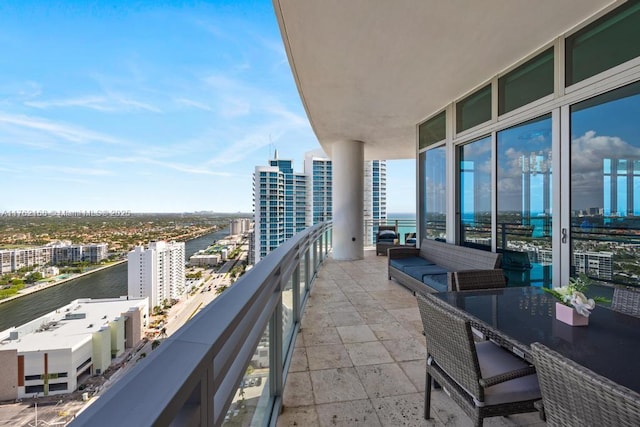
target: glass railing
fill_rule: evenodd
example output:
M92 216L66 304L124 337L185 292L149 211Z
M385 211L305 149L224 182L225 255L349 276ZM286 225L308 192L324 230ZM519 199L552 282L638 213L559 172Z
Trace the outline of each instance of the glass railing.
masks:
M77 416L72 426L256 426L274 424L281 407L285 381L304 307L318 270L331 249L331 224L327 222L309 228L288 240L258 263L232 286L200 312Z

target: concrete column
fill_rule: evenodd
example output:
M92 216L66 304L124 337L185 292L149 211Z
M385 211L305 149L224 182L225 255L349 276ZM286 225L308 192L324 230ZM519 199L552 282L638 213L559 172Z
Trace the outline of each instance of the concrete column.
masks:
M363 237L364 224L363 219L364 205L363 201L364 187L364 143L360 141L342 141L332 144L332 156L333 180L332 184L333 200L333 259L338 260L356 260L364 258Z

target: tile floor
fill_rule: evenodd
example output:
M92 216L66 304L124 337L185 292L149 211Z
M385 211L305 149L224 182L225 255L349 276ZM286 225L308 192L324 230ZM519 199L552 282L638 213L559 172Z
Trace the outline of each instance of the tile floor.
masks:
M276 425L280 426L473 426L472 422L442 390L432 392L432 420L423 419L423 408L425 372L425 349L421 321L415 298L408 290L387 278L387 257L375 255L375 250L367 250L363 261L340 262L329 259L320 270L305 309L301 330L297 337L284 394L284 407ZM486 419L486 426L545 426L536 413Z

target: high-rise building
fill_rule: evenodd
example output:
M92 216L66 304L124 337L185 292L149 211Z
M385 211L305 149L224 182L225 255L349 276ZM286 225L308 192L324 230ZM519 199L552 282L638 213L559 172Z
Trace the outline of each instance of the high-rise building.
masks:
M385 222L387 218L386 203L386 161L374 160L364 162L364 222L365 226L364 235L364 245L375 245L374 237L377 233L378 229L378 225Z
M308 177L304 174L293 172L293 160L277 159L277 151L273 159L269 161L269 166L256 166L254 176L254 228L255 232L253 249L255 261L257 262L293 235L311 225L311 212L308 200Z
M374 245L374 237L377 231L378 224L385 221L387 217L386 204L386 161L373 160L364 162L364 193L363 197L364 205L364 245ZM322 149L305 153L305 173L310 177L312 216L312 223L315 224L332 218L333 201L332 196L332 162Z
M304 169L306 174L311 178L311 196L312 218L312 223L315 224L332 218L332 162L322 150L317 150L305 153Z
M278 159L276 151L275 158L269 161L269 166L256 166L254 176L254 202L255 230L253 250L254 262L258 261L296 233L311 225L332 219L333 204L332 199L332 161L321 149L305 153L304 166L304 173L294 173L292 160ZM386 161L365 161L364 203L365 245L372 245L379 220L386 220Z
M138 246L128 254L128 295L134 297L149 297L149 307L161 305L164 300L178 299L185 290L185 242L168 242L160 241L150 243L147 249L142 246Z

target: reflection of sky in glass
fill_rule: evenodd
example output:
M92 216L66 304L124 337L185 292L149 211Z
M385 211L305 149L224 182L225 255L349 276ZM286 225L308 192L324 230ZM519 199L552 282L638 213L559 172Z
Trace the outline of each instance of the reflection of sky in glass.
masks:
M474 214L490 212L491 192L491 138L487 137L461 147L460 152L460 161L461 209L462 214L466 216L464 219L472 219Z
M571 117L572 148L571 163L571 207L572 211L594 208L602 208L607 216L615 211L620 215L626 215L629 210L636 212L640 211L640 207L636 201L637 197L633 197L633 206L628 206L627 184L635 195L638 184L635 179L631 180L627 179L627 162L640 160L640 128L637 121L640 116L640 84L637 83L625 89L628 96L584 109L572 112ZM615 180L617 190L615 196L611 194L612 188L611 173L617 171L625 176L617 176ZM614 167L611 159L624 161ZM607 98L613 98L610 93Z
M446 148L443 146L438 148L432 149L425 152L424 162L425 196L424 202L425 204L425 213L430 214L446 214Z
M498 213L520 213L524 216L535 216L545 211L545 204L544 195L551 195L551 120L548 115L540 119L498 132L497 151L498 170L497 175L498 182L497 186ZM550 214L551 205L549 199L547 208ZM549 187L545 193L545 180ZM544 179L547 172L549 176L547 180Z

